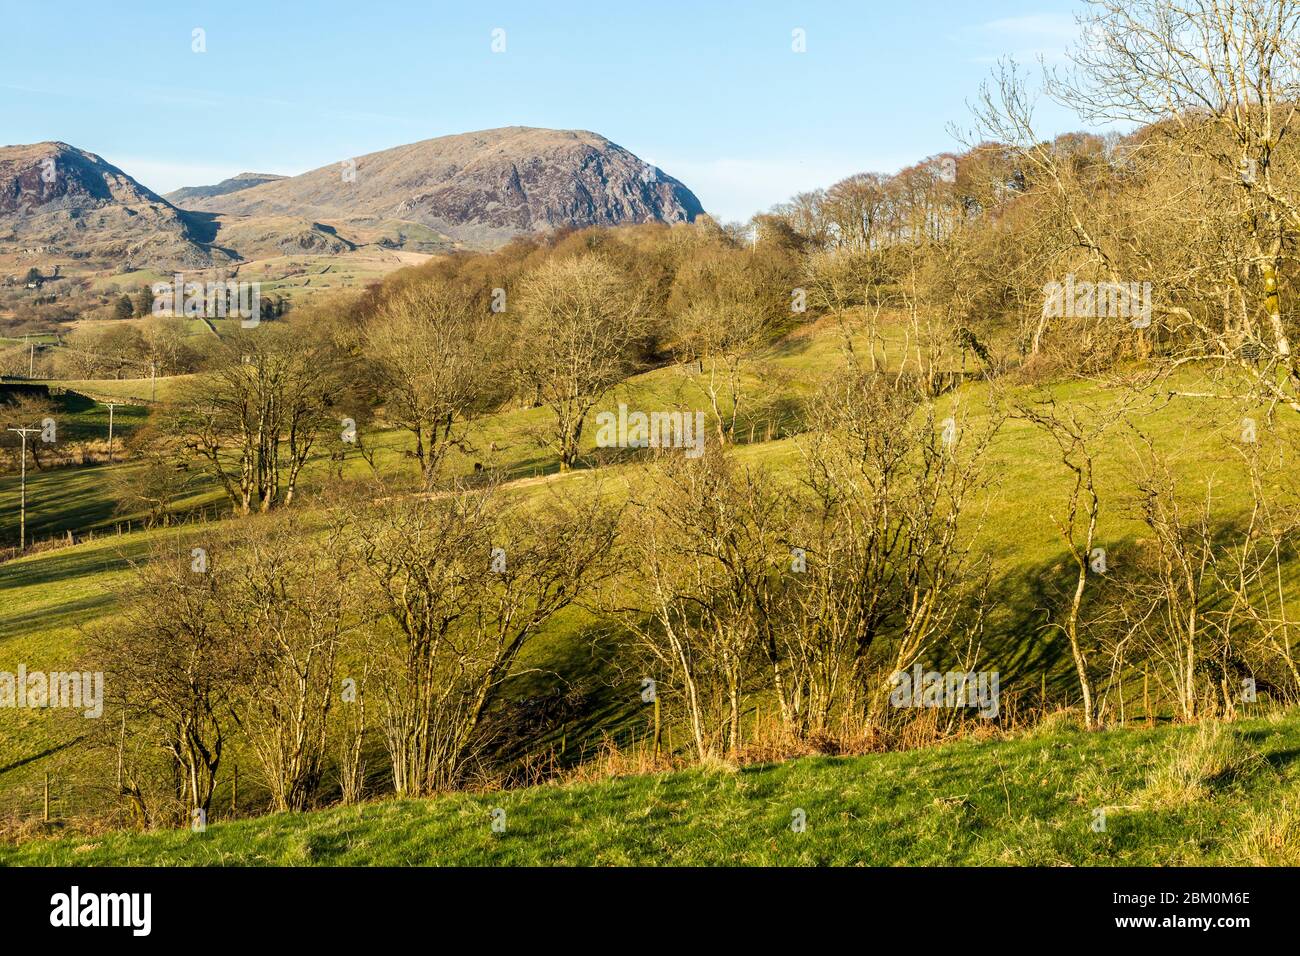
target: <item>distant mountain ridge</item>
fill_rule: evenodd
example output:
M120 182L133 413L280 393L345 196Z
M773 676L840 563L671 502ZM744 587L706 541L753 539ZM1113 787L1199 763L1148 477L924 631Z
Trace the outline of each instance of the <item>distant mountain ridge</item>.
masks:
M60 142L0 147L0 254L86 260L103 268L130 269L218 266L243 259L300 254L341 254L367 245L432 253L458 247L491 248L520 235L571 227L690 222L705 211L688 187L598 134L588 131L508 127L430 139L349 159L292 177L245 172L213 185L188 186L161 197L97 155Z
M647 222L688 222L704 211L698 199L685 185L601 136L590 131L508 127L431 139L346 160L286 179L187 200L186 209L240 216L295 215L323 221L414 222L439 232L455 242L478 246L498 244L516 235L564 227Z
M183 206L187 201L224 195L266 183L288 178L282 175L245 172L210 186L187 186L165 194L161 197L176 206Z

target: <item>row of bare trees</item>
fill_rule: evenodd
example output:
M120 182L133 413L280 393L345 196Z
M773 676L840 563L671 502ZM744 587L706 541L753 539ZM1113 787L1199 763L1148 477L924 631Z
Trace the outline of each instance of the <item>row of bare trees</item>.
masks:
M213 350L208 370L186 383L136 449L149 464L150 486L164 492L176 483L163 471L165 458L195 465L224 490L235 512L265 511L294 499L305 467L313 457L343 457L349 443L375 466L374 452L355 429L375 418L410 435L402 456L414 459L423 491L445 481L452 452L491 461L491 449L475 443L471 425L477 416L513 405L548 409L548 423L532 435L568 471L582 457L584 433L594 407L633 372L675 358L686 364L700 363L703 374L689 378L708 400L720 441L730 441L746 404L743 393L751 355L777 338L790 321L791 263L779 250L745 250L720 230L688 227L691 236L670 240L666 230L634 238L671 257L662 275L639 276L626 248L570 249L562 242L516 264L507 253L453 260L457 269L395 280L355 311L328 317L308 311L297 319L231 335ZM502 276L479 274L484 263L502 269Z
M1028 399L967 409L954 399L938 404L912 382L850 362L826 381L810 427L794 444L802 467L778 473L745 462L733 447L716 443L698 460L665 450L615 494L596 483L532 502L490 485L395 496L378 490L344 495L322 510L246 519L234 535L172 547L140 566L122 618L93 641L117 708L103 744L116 761L119 784L143 822L161 823L210 805L234 739L252 756L275 808L302 810L330 791L353 800L378 777L396 793L416 795L459 786L490 765L488 719L528 644L554 615L577 603L617 621L631 639L617 656L625 674L653 678L671 719L679 719L699 760L736 754L744 743L742 720L756 706L767 705L791 740L838 739L895 728L901 715L889 707L890 676L913 668L1007 671L1008 633L986 634L993 607L980 523L996 473L989 450L1008 416L1027 423L1054 442L1066 481L1063 500L1046 502L1069 558L1065 571L1045 568L1047 626L1066 637L1087 727L1101 726L1132 705L1134 673L1153 679L1157 698L1182 719L1234 711L1249 690L1285 700L1300 696L1287 578L1300 528L1300 495L1281 492L1286 455L1242 444L1253 506L1244 520L1224 520L1210 491L1191 498L1154 444L1136 428L1131 395L1104 407ZM1115 466L1116 431L1130 435L1127 491L1104 498L1100 470ZM1114 538L1119 519L1141 522L1145 536Z
M699 758L733 753L740 747L742 715L768 702L793 739L833 738L888 727L895 716L886 705L889 676L915 666L989 667L1015 682L1016 615L1002 616L992 639L989 567L979 520L992 480L990 445L1006 417L995 407L937 422L933 404L895 379L855 368L828 386L818 422L798 442L804 468L798 481L784 480L717 450L697 463L663 455L634 486L627 548L629 575L621 615L646 670L683 721ZM1145 718L1161 712L1182 720L1235 713L1243 702L1300 700L1290 576L1300 534L1300 504L1285 448L1239 444L1242 467L1225 480L1249 483L1249 510L1243 515L1209 477L1193 483L1178 480L1168 453L1136 426L1136 401L1122 392L1113 406L1069 405L1049 399L1016 401L1004 414L1039 429L1055 449L1064 481L1061 499L1045 498L1043 519L1055 522L1067 562L1021 572L1039 580L1024 582L1043 594L1041 629L1064 636L1075 693L1054 696L1056 705L1074 704L1088 729L1121 719L1141 700Z
M996 423L960 432L954 420L936 421L933 402L894 379L852 367L833 380L834 398L800 447L806 468L794 483L739 463L725 444L697 460L666 452L617 497L597 484L527 502L491 485L404 495L350 491L321 510L244 519L237 530L172 542L137 567L120 619L93 636L94 656L111 678L113 716L102 744L116 762L119 786L142 822L160 824L209 808L234 740L253 758L274 808L296 810L316 804L327 787L327 769L344 799L363 791L374 739L381 739L393 792L419 796L470 780L490 739L484 723L527 645L547 621L576 602L613 615L635 637L620 659L628 668L648 668L689 728L694 751L702 758L739 749L742 715L757 694L774 693L783 727L794 737L832 734L882 718L887 674L952 653L978 657L984 588L970 549L974 529L962 512L984 483L981 461Z

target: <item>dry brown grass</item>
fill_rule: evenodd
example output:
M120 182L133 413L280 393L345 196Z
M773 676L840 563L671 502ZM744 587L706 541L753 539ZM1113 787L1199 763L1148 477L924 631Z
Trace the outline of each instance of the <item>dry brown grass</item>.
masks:
M1265 765L1262 756L1221 723L1207 721L1199 724L1193 736L1180 735L1171 742L1162 758L1148 776L1147 783L1139 795L1141 805L1157 809L1180 807L1200 800Z
M1300 800L1293 796L1288 796L1277 806L1261 809L1251 809L1246 816L1246 825L1239 838L1237 846L1241 865L1262 866L1300 866Z

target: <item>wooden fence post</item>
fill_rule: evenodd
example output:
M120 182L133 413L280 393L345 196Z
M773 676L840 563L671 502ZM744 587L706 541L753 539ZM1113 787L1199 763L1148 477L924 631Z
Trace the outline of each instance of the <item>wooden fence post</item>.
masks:
M657 693L654 700L654 758L657 762L660 756L661 744L661 736L660 701Z

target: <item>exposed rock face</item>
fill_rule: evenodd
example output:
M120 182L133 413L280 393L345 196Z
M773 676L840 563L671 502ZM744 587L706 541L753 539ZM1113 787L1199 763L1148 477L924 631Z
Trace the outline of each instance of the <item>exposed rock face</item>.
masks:
M163 195L167 201L180 208L188 208L188 204L195 200L224 195L270 182L278 181L288 177L272 174L267 174L244 172L214 185L206 186L187 186Z
M236 216L296 216L340 223L415 222L468 246L493 246L520 234L552 230L564 226L615 225L624 223L692 221L703 210L697 198L681 183L594 132L510 127L437 138L358 157L287 179L187 199L187 208Z
M97 155L57 142L0 147L0 250L40 247L46 255L62 255L119 267L134 265L200 266L213 264L213 252L196 238L184 213Z
M338 235L332 227L293 217L222 217L217 224L217 244L234 249L245 259L257 259L286 255L337 255L357 249L356 244ZM192 213L195 217L211 214Z

